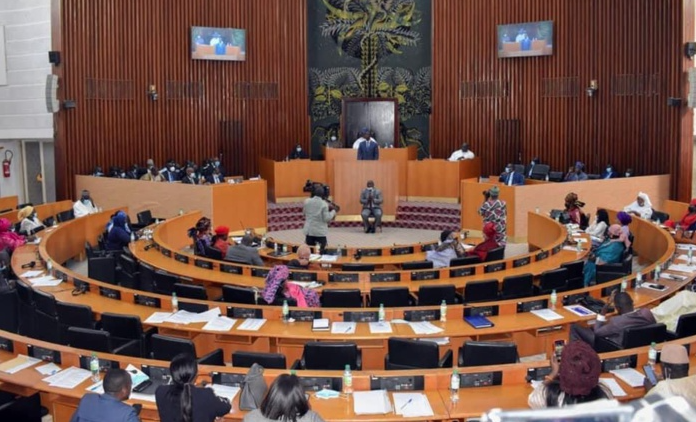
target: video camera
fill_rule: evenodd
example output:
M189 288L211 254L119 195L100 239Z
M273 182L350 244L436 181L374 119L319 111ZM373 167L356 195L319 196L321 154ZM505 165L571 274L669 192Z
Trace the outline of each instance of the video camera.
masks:
M328 200L330 193L330 187L327 185L320 182L314 182L308 179L305 184L303 188L303 192L307 192L311 195L315 188L315 187L319 187L323 189L323 194L321 195L321 199Z

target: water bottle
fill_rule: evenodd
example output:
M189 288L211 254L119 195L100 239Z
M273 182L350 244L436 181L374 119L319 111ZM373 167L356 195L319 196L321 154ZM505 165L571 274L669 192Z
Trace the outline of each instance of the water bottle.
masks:
M452 374L450 384L450 395L451 401L456 402L459 400L460 377L456 368L455 367Z
M316 243L315 246L315 252L318 256L321 252L321 247L319 243Z
M659 281L661 269L660 266L660 264L658 263L655 268L654 273L654 281L657 282Z
M287 300L283 300L282 309L282 318L283 322L288 322L289 316L289 308Z
M557 298L557 294L555 289L553 289L551 294L550 297L550 308L552 309L556 309Z
M648 363L649 365L654 367L656 363L657 357L657 352L656 343L652 342L650 346L650 348L648 352Z
M378 321L380 322L384 322L385 320L385 309L383 303L380 303L378 314Z
M274 242L274 254L277 255L279 254L279 244L276 242Z
M576 242L576 249L577 253L582 253L583 250L581 242L580 243L579 238Z
M621 284L620 289L621 292L625 292L627 288L627 282L626 277L623 277Z
M353 393L353 389L352 380L353 382L352 373L350 367L350 365L345 365L345 370L343 376L343 393L349 395Z
M442 300L440 307L440 322L446 322L447 318L447 304L445 300Z
M342 255L342 249L340 244L338 244L336 250L336 254L338 258L339 256L339 259Z
M535 209L535 213L538 214L540 213L540 211L539 207L536 207Z
M96 353L93 352L91 356L90 361L89 368L90 366L91 377L92 381L97 382L101 381L100 380L100 365L99 360L96 354Z
M181 209L179 211L179 216L180 216L184 215L184 211L185 210Z
M173 292L171 301L172 303L172 308L173 312L178 312L178 300L177 296L175 292Z
M690 246L688 249L687 255L688 259L688 265L691 266L692 264L693 250Z
M130 237L130 242L135 242L136 238L135 233L131 232Z
M52 261L49 257L46 261L46 269L49 274L52 272L53 266Z
M635 288L637 289L641 287L642 285L642 272L641 274L640 272L636 274L636 279Z

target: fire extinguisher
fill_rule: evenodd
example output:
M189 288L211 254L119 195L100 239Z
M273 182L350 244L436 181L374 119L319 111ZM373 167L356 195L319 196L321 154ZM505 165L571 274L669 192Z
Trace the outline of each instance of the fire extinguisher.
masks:
M8 179L11 175L11 163L13 156L13 152L10 150L6 150L5 153L5 158L2 163L3 171L3 176Z

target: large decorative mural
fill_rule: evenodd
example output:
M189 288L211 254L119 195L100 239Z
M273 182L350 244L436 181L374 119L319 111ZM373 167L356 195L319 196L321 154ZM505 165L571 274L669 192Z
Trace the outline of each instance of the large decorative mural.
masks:
M309 101L312 126L312 150L315 156L320 155L321 145L328 143L333 135L338 139L337 144L346 145L345 140L340 139L340 117L343 98L396 98L399 106L400 142L402 146L416 145L421 156L428 155L429 117L431 106L431 0L309 0L308 21Z

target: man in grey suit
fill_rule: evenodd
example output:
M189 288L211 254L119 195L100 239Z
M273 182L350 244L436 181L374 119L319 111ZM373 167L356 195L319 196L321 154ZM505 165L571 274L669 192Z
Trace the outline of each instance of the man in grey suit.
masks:
M138 411L133 407L122 402L130 397L132 383L131 378L128 372L122 369L110 369L105 376L103 383L104 394L87 394L83 396L77 409L71 418L71 422L95 422L99 421L110 422L139 422Z
M232 261L245 264L259 266L263 266L263 262L257 249L252 246L253 242L252 236L247 234L248 235L244 235L240 243L229 248L228 249L224 259L228 261Z
M305 219L305 223L303 228L303 232L306 236L305 243L311 247L319 243L321 252L325 250L327 244L328 224L336 215L336 211L329 209L328 203L323 199L325 195L324 188L315 184L311 197L305 200L303 208L303 212Z
M361 214L363 222L365 233L375 233L375 228L379 227L381 232L382 205L383 201L383 196L381 190L375 188L373 180L367 181L367 188L362 191L360 201L363 207ZM369 217L374 217L374 225L369 224Z

